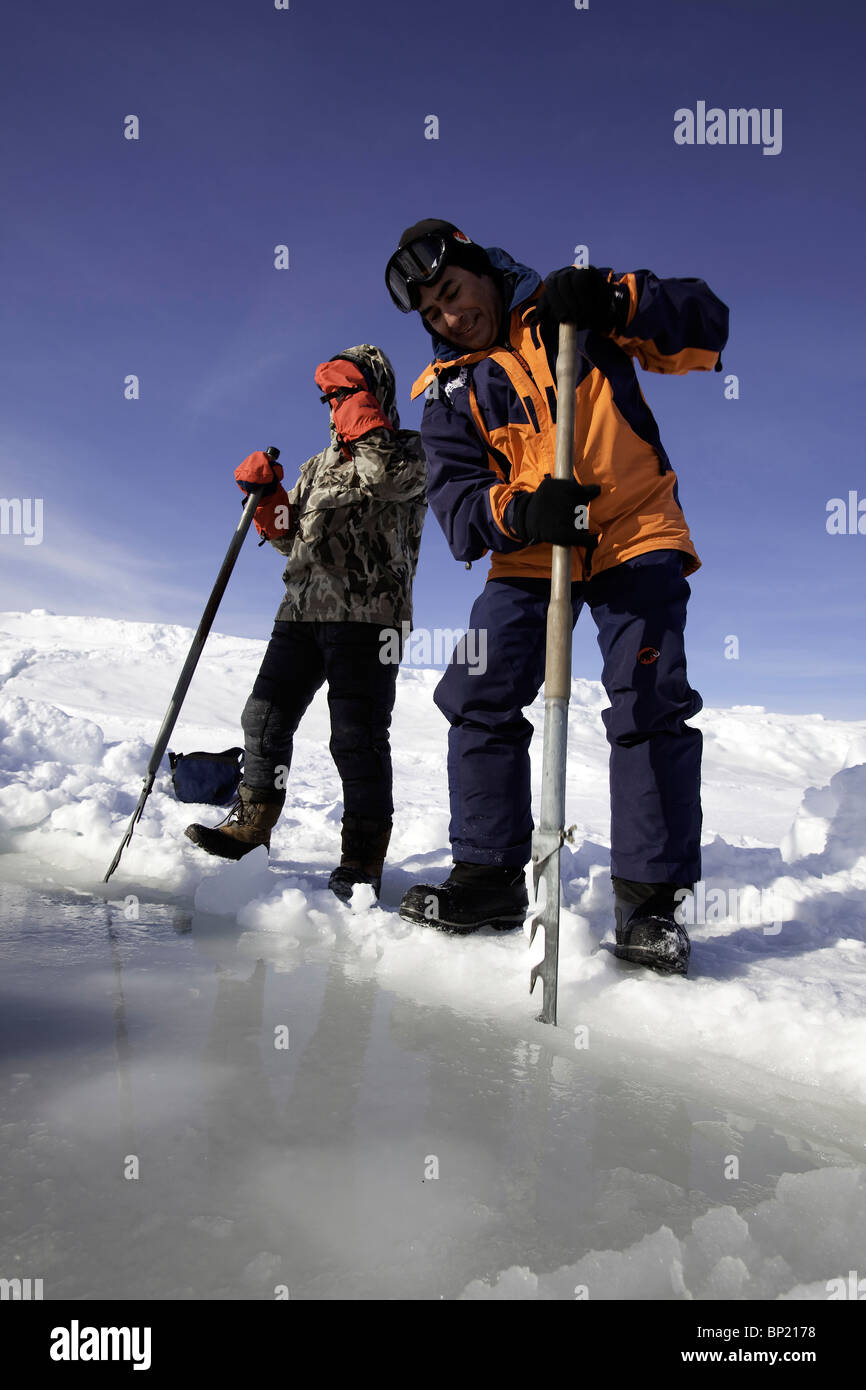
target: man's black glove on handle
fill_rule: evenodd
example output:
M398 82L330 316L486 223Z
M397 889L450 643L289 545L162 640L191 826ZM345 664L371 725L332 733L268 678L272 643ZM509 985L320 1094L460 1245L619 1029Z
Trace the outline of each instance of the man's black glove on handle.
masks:
M537 305L537 314L540 319L559 323L563 322L572 323L580 330L607 333L624 329L630 305L628 289L608 282L600 271L593 267L580 268L567 267L551 272L545 279L544 288Z
M589 547L597 543L597 536L585 529L587 504L599 495L601 489L596 485L585 486L574 480L545 477L534 493L517 492L510 503L510 526L516 536L526 544L547 543L558 545Z

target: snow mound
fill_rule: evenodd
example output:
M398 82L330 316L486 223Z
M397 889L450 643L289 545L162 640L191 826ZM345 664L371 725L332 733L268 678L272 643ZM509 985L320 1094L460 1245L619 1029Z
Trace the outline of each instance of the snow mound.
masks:
M824 788L808 788L789 833L782 841L781 850L783 858L789 863L814 859L814 868L822 873L848 868L866 853L866 762L841 769Z
M606 697L597 682L576 680L571 718L567 818L576 828L573 846L563 851L559 1021L563 1036L616 1040L722 1076L736 1063L768 1086L818 1086L829 1096L862 1102L866 1094L866 760L866 726L814 717L779 716L755 707L701 712L706 745L704 878L685 918L694 949L689 979L662 977L614 960L606 748L600 713ZM456 939L404 922L395 909L411 883L442 881L449 862L445 724L432 702L439 672L411 668L400 672L392 738L397 811L381 904L362 891L346 906L327 891L327 875L339 860L341 806L338 780L328 752L329 719L323 691L314 700L297 735L287 806L272 837L270 861L262 849L228 866L201 853L182 833L190 821L218 822L223 811L176 801L167 771L161 772L111 885L113 895L150 890L195 900L196 912L236 921L248 938L285 947L286 969L323 949L339 950L348 969L377 972L383 987L472 1014L490 1013L524 1036L541 1001L528 999L529 963L541 953L543 933L527 952L527 932ZM150 750L192 635L180 627L29 614L0 616L0 877L40 882L55 879L95 893L135 808ZM176 750L222 749L240 741L239 716L266 644L212 635L171 743ZM538 787L542 741L534 740L534 787ZM544 703L539 699L527 714L540 727Z
M48 761L66 765L87 764L94 766L100 762L104 749L103 731L94 723L80 718L71 718L55 706L35 701L26 701L9 695L0 697L0 768L17 772L31 770Z
M473 1280L459 1297L463 1300L772 1300L825 1300L851 1297L849 1272L858 1268L866 1238L866 1176L861 1169L833 1168L807 1173L782 1175L774 1195L745 1216L732 1206L716 1206L693 1220L689 1233L681 1240L665 1225L624 1250L591 1251L573 1265L536 1275L528 1268L514 1265L489 1281Z

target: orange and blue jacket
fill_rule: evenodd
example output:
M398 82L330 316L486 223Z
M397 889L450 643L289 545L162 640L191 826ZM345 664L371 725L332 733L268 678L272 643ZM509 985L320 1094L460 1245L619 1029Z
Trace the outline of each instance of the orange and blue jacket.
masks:
M523 545L510 528L510 504L517 491L534 491L546 475L554 476L555 457L557 328L538 324L534 309L543 285L539 275L496 247L486 250L504 285L506 310L499 342L485 351L465 353L433 335L436 358L414 384L412 399L427 391L420 433L427 460L429 502L456 560L473 561L493 551L489 577L545 578L550 574L552 547L546 544ZM599 484L601 493L589 506L589 530L599 538L590 552L576 547L573 553L573 580L584 579L649 550L674 549L684 553L685 574L700 566L679 501L676 475L662 445L657 425L639 386L632 359L649 371L678 374L693 370L721 370L720 353L727 340L728 310L700 278L660 279L646 269L619 276L605 267L606 279L628 288L630 303L624 329L611 335L579 330L575 420L574 476L583 484Z

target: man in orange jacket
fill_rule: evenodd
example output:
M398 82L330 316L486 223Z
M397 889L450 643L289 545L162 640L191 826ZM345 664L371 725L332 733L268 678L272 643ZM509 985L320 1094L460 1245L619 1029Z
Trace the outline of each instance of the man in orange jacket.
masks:
M564 267L545 279L498 248L481 248L450 222L428 218L405 231L385 273L390 295L402 312L418 311L433 342L435 358L416 383L413 395L427 391L421 433L428 467L428 499L456 559L471 562L492 551L488 582L472 609L470 626L486 632L487 669L467 666L458 650L437 689L436 702L450 722L448 762L454 868L443 886L416 885L403 897L402 916L449 932L468 933L486 924L502 930L521 924L528 904L524 875L531 845L529 745L532 729L523 713L542 685L552 543L573 545L572 597L575 621L585 603L596 622L610 707L602 714L611 750L611 865L615 897L617 955L657 968L686 973L689 939L675 917L676 893L700 878L700 733L684 723L701 709L701 698L688 684L683 639L690 574L700 566L679 502L676 478L638 384L633 359L649 370L668 373L717 369L727 336L727 309L700 279L660 279L645 270L619 276L609 269ZM576 324L578 349L574 480L554 480L558 323Z

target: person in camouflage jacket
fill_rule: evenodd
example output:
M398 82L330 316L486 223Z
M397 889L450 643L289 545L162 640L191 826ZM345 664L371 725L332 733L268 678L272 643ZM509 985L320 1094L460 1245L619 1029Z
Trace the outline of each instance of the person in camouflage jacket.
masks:
M276 618L285 622L352 621L400 627L402 621L411 621L411 592L426 504L424 458L418 433L405 430L393 435L379 430L356 443L354 456L346 460L335 443L300 467L298 482L287 498L293 525L285 536L269 536L270 542L288 558L283 578L287 591Z
M235 860L269 839L283 806L295 732L316 691L327 680L332 735L329 746L343 784L342 864L330 876L329 887L347 901L356 883L370 883L378 895L393 813L389 731L398 667L391 658L412 618L412 588L426 508L426 466L419 433L400 429L394 373L386 354L368 343L346 350L318 367L314 377L331 409L329 447L300 466L297 485L287 493L282 486L283 469L262 453L250 455L234 474L241 489L265 485L254 519L259 534L286 557L285 594L260 671L242 715L245 743L244 779L227 821L220 828L189 825L185 834L206 852Z

